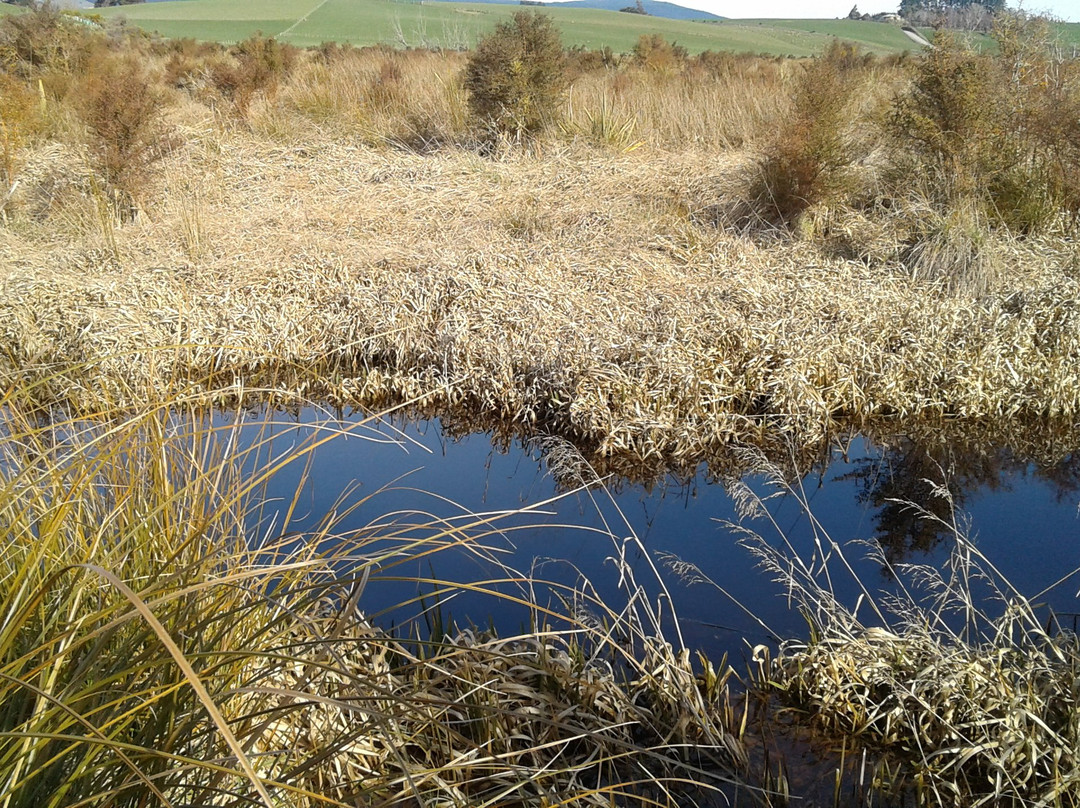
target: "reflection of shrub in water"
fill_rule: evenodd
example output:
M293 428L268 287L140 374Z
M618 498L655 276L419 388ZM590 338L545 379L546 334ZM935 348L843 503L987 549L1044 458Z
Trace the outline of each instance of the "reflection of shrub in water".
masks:
M806 497L774 472L771 480L777 489L797 499L817 528L812 555L801 555L784 534L766 539L746 524L728 524L773 575L809 622L810 641L782 641L774 659L768 646L755 648L755 686L763 696L779 697L794 725L814 727L824 740L850 754L866 750L876 760L865 778L873 797L921 805L1076 805L1080 800L1080 708L1074 696L1080 669L1080 643L1075 635L1039 615L1037 605L1015 589L960 529L963 519L951 506L943 517L926 509L930 501L906 503L928 520L941 520L954 543L949 558L939 569L921 565L892 565L883 549L871 543L871 555L901 583L883 598L858 578L844 547L827 535L810 512ZM735 492L747 515L765 516L765 499L744 485ZM853 583L860 595L852 609L844 605L839 594ZM950 500L949 490L937 486L931 498ZM1060 586L1080 573L1076 569L1057 581Z

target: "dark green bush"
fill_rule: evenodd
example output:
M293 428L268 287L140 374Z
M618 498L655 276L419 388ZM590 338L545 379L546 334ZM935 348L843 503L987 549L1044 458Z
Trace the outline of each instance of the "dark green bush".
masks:
M566 86L566 59L558 33L550 17L527 11L518 11L511 21L499 24L492 34L480 41L468 60L465 73L465 86L468 93L470 111L481 126L492 132L520 136L537 134L556 120Z

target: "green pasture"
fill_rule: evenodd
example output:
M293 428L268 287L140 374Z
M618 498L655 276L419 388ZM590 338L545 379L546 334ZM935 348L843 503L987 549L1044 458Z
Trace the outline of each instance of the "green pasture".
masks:
M179 0L99 9L103 17L126 17L131 23L166 36L235 42L259 31L303 47L331 40L361 45L382 44L457 48L466 47L521 8L515 5L421 2L402 0L307 0L301 4L284 0ZM619 53L629 51L642 34L658 34L695 52L714 50L802 56L818 53L837 35L878 53L898 52L912 46L895 25L868 22L807 20L781 21L771 20L679 21L606 11L548 6L542 10L554 18L561 28L566 46L610 47Z

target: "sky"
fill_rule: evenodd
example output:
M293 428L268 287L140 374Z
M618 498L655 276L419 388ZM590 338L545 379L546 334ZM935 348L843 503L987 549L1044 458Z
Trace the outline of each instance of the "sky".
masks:
M752 17L801 18L833 18L847 16L853 4L857 4L861 13L896 12L900 0L756 0L749 2L742 0L671 0L681 5L711 12L722 16L742 18ZM1058 18L1080 23L1080 0L1024 0L1022 7L1029 11L1047 12Z

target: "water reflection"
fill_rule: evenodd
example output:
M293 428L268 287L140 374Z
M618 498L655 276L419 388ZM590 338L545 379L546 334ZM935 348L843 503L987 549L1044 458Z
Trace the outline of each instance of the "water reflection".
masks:
M767 494L765 478L754 474L765 464L802 486L814 520L790 497L770 501L771 519L798 552L812 553L819 526L840 544L877 537L890 561L941 562L948 551L949 502L932 494L934 484L944 484L955 508L970 513L982 549L1024 593L1033 593L1080 564L1076 511L1080 481L1080 463L1061 433L1049 431L1003 449L994 431L941 425L897 436L885 430L846 433L796 450L777 438L756 447L722 447L693 469L657 463L633 476L612 474L625 460L584 456L564 441L536 434L523 438L510 431L484 435L467 432L462 421L399 419L379 427L388 438L381 443L344 436L321 445L303 479L287 470L272 482L267 498L291 503L296 485L302 487L296 511L313 523L335 507L344 512L339 494L354 481L361 501L340 528L360 532L383 523L383 514L422 512L437 520L459 518L462 512L503 512L550 500L543 508L511 520L498 536L500 562L527 571L541 558L540 573L568 588L586 578L611 603L625 596L607 559L621 550L644 581L657 555L667 552L696 565L731 597L704 586L689 586L664 570L648 596L658 598L664 584L671 590L688 645L739 653L749 644L769 639L758 619L781 637L806 631L801 617L790 609L783 592L756 568L756 561L721 523L741 519L726 489L737 478ZM522 618L511 606L474 593L459 593L447 607L457 620L485 625L491 619L500 631L519 631ZM495 574L475 552L413 563L413 578L472 582ZM365 607L373 613L421 593L402 573L371 583ZM270 420L279 440L296 442L324 416L306 410L295 417L266 415L249 420L262 430ZM865 582L888 588L878 566L852 556L855 573ZM855 581L837 581L837 596L854 604L861 590ZM1071 591L1047 600L1058 612L1077 611ZM893 500L911 500L930 511L920 516ZM639 540L620 549L603 532ZM604 490L582 491L580 485L600 477ZM272 506L262 516L272 522Z
M1061 450L1066 445L1058 434L1045 435L1042 443L1025 446L1029 453L1034 447L1036 456L1020 454L1017 449L988 442L985 434L957 429L933 436L923 435L921 441L909 435L878 437L877 453L849 459L853 469L837 476L837 480L849 480L858 483L857 501L873 510L875 536L890 563L897 564L934 551L953 534L955 513L967 511L972 497L1006 492L1027 475L1046 484L1058 504L1075 506L1080 497L1080 453Z

